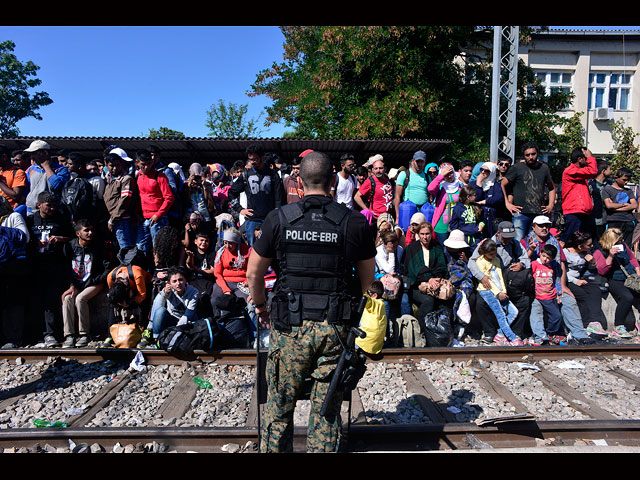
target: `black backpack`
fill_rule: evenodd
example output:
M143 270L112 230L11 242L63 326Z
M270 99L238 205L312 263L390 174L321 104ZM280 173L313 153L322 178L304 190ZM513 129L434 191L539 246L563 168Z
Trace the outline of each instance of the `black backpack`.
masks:
M196 350L211 351L216 346L217 340L220 334L219 327L216 322L208 318L190 322L183 325L168 327L161 331L158 337L158 346L169 353L178 355L191 354Z
M94 214L93 199L93 188L89 181L80 177L76 177L69 180L65 185L61 193L61 202L69 212L73 220L78 220L84 218L92 218Z

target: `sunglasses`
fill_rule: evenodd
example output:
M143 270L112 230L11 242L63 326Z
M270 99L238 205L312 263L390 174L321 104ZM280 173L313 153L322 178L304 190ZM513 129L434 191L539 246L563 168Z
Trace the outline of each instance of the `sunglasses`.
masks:
M510 162L499 162L498 165L501 166L509 166L511 165Z

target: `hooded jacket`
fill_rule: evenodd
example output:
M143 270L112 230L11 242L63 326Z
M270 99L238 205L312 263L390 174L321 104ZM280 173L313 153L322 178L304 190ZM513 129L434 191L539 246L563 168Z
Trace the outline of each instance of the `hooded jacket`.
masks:
M587 157L587 166L581 167L576 163L570 164L564 171L562 177L562 208L564 214L591 214L593 210L593 202L589 188L588 181L596 176L598 171L595 157Z

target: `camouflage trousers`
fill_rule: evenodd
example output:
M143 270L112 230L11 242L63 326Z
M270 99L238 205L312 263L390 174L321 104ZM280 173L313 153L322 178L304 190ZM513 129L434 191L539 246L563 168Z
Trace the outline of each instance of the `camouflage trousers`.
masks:
M340 412L343 397L342 392L336 392L325 416L319 414L328 389L332 373L342 352L342 348L333 326L327 323L304 320L300 327L292 327L291 332L281 332L271 328L270 345L266 368L266 376L268 387L267 403L265 408L261 436L260 452L293 452L293 420L296 403L304 392L305 380L311 377L310 413L307 437L307 452L337 452L340 446L342 422ZM343 342L346 338L347 327L343 325L336 325Z

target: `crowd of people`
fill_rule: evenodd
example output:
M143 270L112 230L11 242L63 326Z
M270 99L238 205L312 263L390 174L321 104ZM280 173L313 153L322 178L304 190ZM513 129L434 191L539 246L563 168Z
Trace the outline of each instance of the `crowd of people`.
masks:
M87 158L75 152L53 151L45 141L35 140L26 150L10 151L0 144L0 311L2 348L15 348L39 342L48 347L85 347L92 339L90 305L101 293L109 301L109 325L133 321L144 329L137 347L154 346L163 329L205 317L228 319L235 310L247 321L248 329L231 329L231 346L248 347L255 343L258 332L245 270L254 244L267 213L303 198L305 193L298 175L301 160L311 149L285 160L255 144L247 148L246 157L228 164L165 164L160 151L152 145L131 155L115 144L108 147L101 158ZM428 314L444 309L450 315L456 343L471 335L486 343L499 345L588 344L607 337L631 339L638 328L632 307L640 305L640 293L628 279L640 274L637 258L638 238L635 231L638 191L628 186L633 174L627 167L613 172L607 160L598 160L585 148L576 149L560 178L555 179L534 143L524 144L521 158L493 162L429 161L424 151L418 151L400 168L387 168L383 156L376 153L363 162L346 153L336 160L332 199L362 213L369 223L376 243L376 279L382 283L388 327L385 345L397 345L397 320L408 315L414 317L425 334ZM610 294L617 304L611 326L602 312L602 299ZM276 273L270 268L266 276L267 289L274 284ZM114 339L107 333L101 346L114 346Z

